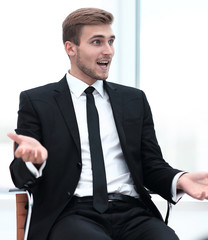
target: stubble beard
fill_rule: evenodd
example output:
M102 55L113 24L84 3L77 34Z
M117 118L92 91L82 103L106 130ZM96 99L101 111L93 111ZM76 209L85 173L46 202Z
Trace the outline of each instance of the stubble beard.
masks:
M83 63L82 62L80 59L80 54L78 50L77 55L77 59L76 64L77 66L83 73L96 81L97 80L106 80L108 77L108 73L107 76L104 77L104 76L97 75L92 69L88 67Z

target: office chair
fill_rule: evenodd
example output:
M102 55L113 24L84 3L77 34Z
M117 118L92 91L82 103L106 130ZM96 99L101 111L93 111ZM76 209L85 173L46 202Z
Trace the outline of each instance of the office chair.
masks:
M14 188L16 189L10 189L9 192L11 192L15 193L16 197L16 219L17 225L16 223L17 229L17 240L28 240L28 235L30 224L31 217L33 204L34 200L33 201L33 196L28 190L22 189L18 189ZM166 217L165 218L166 225L168 222L169 213L171 206L172 205L168 202ZM153 192L149 191L150 194L156 194Z
M17 240L26 240L28 239L28 235L30 223L31 216L32 212L33 200L33 196L28 190L20 189L10 189L9 192L11 192L15 193L16 197L16 226L17 236Z

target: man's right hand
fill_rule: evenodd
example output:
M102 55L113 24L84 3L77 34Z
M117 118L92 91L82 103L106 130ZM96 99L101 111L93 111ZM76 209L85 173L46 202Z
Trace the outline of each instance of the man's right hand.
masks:
M15 157L20 158L25 162L31 162L35 165L42 165L43 162L47 160L48 154L47 150L40 144L40 142L35 139L34 138L21 135L18 135L14 133L9 133L6 135L19 145L14 154L15 154Z

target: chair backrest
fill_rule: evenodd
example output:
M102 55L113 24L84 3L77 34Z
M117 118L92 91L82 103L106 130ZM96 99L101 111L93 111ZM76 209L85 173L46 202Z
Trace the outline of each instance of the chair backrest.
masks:
M19 193L17 194L16 195L16 212L17 230L17 240L24 240L24 231L25 223L27 212L27 211L25 207L27 203L28 199L27 194L25 193Z

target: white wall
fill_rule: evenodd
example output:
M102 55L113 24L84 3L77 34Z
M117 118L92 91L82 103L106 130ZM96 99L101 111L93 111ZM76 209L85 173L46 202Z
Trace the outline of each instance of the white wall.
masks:
M207 159L208 153L208 112L207 108L208 96L207 92L208 82L208 29L207 25L208 21L208 0L199 0L195 1L191 0L141 0L141 53L140 59L141 63L140 86L146 93L153 111L158 138L165 157L173 166L190 171L203 170L208 169Z

